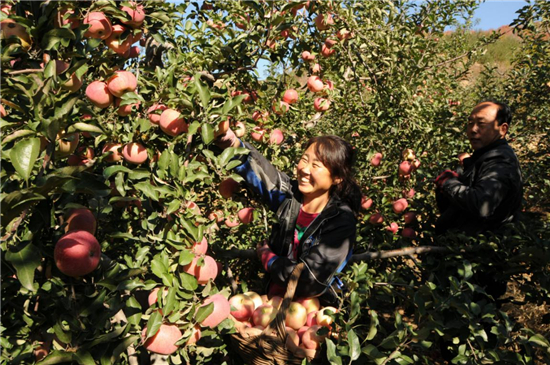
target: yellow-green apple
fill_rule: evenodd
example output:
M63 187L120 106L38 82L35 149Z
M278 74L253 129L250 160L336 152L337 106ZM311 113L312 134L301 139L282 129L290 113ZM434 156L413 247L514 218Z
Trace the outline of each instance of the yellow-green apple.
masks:
M313 311L317 311L321 308L319 299L315 297L311 297L313 298L300 298L295 301L301 304L305 307L308 314Z
M253 291L248 291L243 294L249 297L253 300L255 309L264 304L262 299L260 295L257 293Z
M183 271L189 274L194 276L197 280L198 284L203 285L207 284L210 280L214 280L218 274L218 266L215 260L211 256L207 255L200 255L193 258L192 262L188 264L183 267ZM203 263L201 267L198 265L201 258Z
M122 55L129 51L131 46L133 42L133 37L127 33L126 37L122 38L123 35L127 28L119 24L117 24L112 26L112 30L111 34L105 41L106 45L117 54Z
M283 97L283 101L289 104L292 104L296 103L299 99L299 97L297 91L294 89L287 89L284 94Z
M307 320L307 311L305 307L301 304L297 302L291 302L287 310L285 318L285 325L294 329L297 330L305 325Z
M124 93L128 92L132 92L136 90L137 86L137 80L134 74L131 72L123 70L117 70L107 81L108 90L111 94L116 97L121 97Z
M283 132L279 129L275 129L271 131L269 138L269 143L272 144L280 145L283 141L284 140L284 136Z
M63 131L63 132L58 133L56 141L56 156L59 158L63 158L74 153L79 143L80 133L76 132L71 133L67 133Z
M311 61L315 60L315 55L312 54L308 51L303 51L301 56L304 61Z
M119 109L117 109L117 114L120 116L127 116L131 114L133 108L137 109L140 104L139 100L137 103L128 104L124 105L120 105L122 101L122 99L116 98L115 102L115 106Z
M333 17L331 13L329 13L325 15L324 14L320 14L315 18L315 22L317 29L321 31L323 30L327 30L330 26L334 24L334 22Z
M188 131L188 125L181 113L173 109L166 109L161 113L159 124L162 131L167 134L173 137Z
M67 224L65 228L65 232L77 230L82 230L87 231L92 234L95 234L96 228L96 219L93 213L87 208L79 208L75 209L72 209L69 214L67 220Z
M56 28L61 28L68 24L70 29L75 29L79 27L81 23L79 17L74 15L75 13L74 9L68 8L61 8L58 12L54 19L54 24Z
M321 92L324 88L324 84L320 77L315 75L313 75L308 78L307 85L308 89L312 92L316 93L317 92Z
M272 106L272 110L275 114L279 115L283 115L287 113L290 107L288 103L284 101L280 100L282 101L275 101Z
M160 123L161 115L161 113L167 109L167 106L163 104L158 103L154 103L147 111L148 118L151 123L157 125Z
M231 309L230 308L230 304L226 297L219 293L211 296L206 299L203 303L202 308L212 302L214 306L212 313L201 322L200 324L205 327L215 328L224 320L230 316Z
M392 203L392 208L395 213L398 214L402 213L408 206L408 201L404 198L400 198Z
M333 321L333 319L332 315L333 315L339 311L336 308L331 306L321 308L316 314L316 317L317 325L328 327L330 327Z
M361 205L362 209L367 210L372 206L373 202L373 200L365 196L362 196L361 203Z
M279 309L281 304L282 304L283 298L279 296L274 296L264 303L266 303L271 305L278 310Z
M389 226L386 227L386 230L393 233L394 234L396 234L399 229L399 227L397 223L395 222L391 222Z
M243 294L237 294L228 299L231 307L231 315L236 319L240 321L248 321L251 317L254 312L255 308L254 302L250 297Z
M330 107L331 101L330 101L327 99L320 97L314 99L314 106L315 110L320 112L328 110Z
M409 227L406 227L405 229L404 227L401 233L402 237L412 239L416 238L416 234L415 230Z
M68 79L63 83L61 85L62 88L71 92L75 92L79 90L82 87L83 83L82 79L78 78L76 74L77 73L72 73Z
M380 225L383 223L384 219L384 217L379 213L375 213L371 215L369 219L369 222L374 225Z
M77 277L89 274L96 269L99 264L101 255L101 248L96 238L90 232L82 230L71 231L62 236L57 242L54 249L54 260L57 267L62 273L68 276Z
M26 50L30 49L32 41L28 33L27 32L25 27L18 23L13 19L8 18L0 22L0 28L4 39L8 39L13 37L19 39L20 42L23 49Z
M251 223L254 217L253 212L254 212L254 208L247 207L240 210L239 210L237 214L239 219L243 224L247 224Z
M192 247L191 251L197 255L206 254L208 247L208 242L206 238L204 236L200 242L195 242Z
M226 199L231 198L234 193L238 190L240 186L238 182L231 178L227 178L220 183L219 187L219 191L222 197Z
M256 308L252 316L252 320L253 324L261 326L265 328L269 323L274 320L277 314L277 309L272 306L273 305L267 304L263 304Z
M110 21L103 12L91 12L87 14L84 20L84 24L89 25L89 27L85 33L84 32L84 37L89 38L93 38L105 40L111 35L112 31L112 25Z
M141 144L136 142L132 142L125 145L122 149L122 155L125 161L129 162L129 163L138 165L145 162L148 158L147 149Z
M233 129L235 135L239 138L243 137L246 133L246 127L244 123L240 121L236 121L238 122L235 122L232 129Z
M414 150L410 148L405 148L402 152L403 161L404 160L406 160L413 161L416 157Z
M140 28L143 23L145 19L145 14L143 6L144 5L138 4L135 2L131 1L129 6L122 6L121 9L127 13L130 19L120 20L125 24L130 26L134 28Z
M327 335L321 335L317 332L323 327L319 325L315 325L308 328L303 334L301 338L301 341L305 348L317 350L326 339Z
M250 134L253 140L257 142L262 142L264 138L266 131L266 130L258 126L254 127Z
M144 328L142 332L142 340L145 341L143 346L147 350L151 352L163 355L169 355L177 351L179 347L176 344L182 336L181 330L174 324L162 324L156 334L149 338L150 339L145 340L146 337L147 327Z
M85 92L87 97L94 106L101 108L106 108L110 106L113 102L113 96L109 90L107 83L100 81L94 81L88 85Z
M122 153L121 155L122 144L118 143L106 143L103 148L102 151L103 154L110 153L110 155L106 157L105 157L104 161L109 162L117 162L122 160L123 158Z
M382 153L378 152L376 153L375 153L371 159L371 165L375 167L379 166L383 157Z

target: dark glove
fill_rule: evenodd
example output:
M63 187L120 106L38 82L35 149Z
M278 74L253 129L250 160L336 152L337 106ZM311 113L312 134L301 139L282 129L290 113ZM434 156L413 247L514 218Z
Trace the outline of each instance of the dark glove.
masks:
M450 178L457 178L460 176L455 171L447 170L445 170L436 178L434 182L437 188L441 189L445 182Z

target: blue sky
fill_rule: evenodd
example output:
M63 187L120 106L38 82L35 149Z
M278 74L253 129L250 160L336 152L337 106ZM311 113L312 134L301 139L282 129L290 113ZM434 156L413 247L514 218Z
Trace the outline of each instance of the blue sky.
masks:
M481 30L496 29L501 26L510 24L514 20L516 16L515 12L527 4L526 1L508 0L490 0L480 5L475 14L475 18L480 21L473 28L477 30Z

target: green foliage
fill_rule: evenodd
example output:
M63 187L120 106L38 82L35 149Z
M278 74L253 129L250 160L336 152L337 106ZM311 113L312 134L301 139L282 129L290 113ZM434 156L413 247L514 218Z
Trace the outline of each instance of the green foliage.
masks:
M546 305L550 287L548 198L550 193L548 134L550 74L548 40L550 5L542 0L524 6L512 26L520 41L513 57L491 53L504 40L497 34L479 37L468 32L468 22L461 30L445 36L444 30L472 17L476 0L424 2L390 1L317 1L298 11L299 2L275 1L158 2L141 1L147 17L139 29L128 28L122 37L137 37L143 31L142 53L133 59L113 52L104 41L85 37L87 26L57 25L62 19L83 19L89 12L102 11L118 25L129 17L120 7L131 2L18 1L0 19L13 18L33 40L27 48L23 37L2 38L2 105L7 113L1 120L2 363L35 363L33 351L43 347L50 351L40 364L71 362L81 364L148 363L150 355L143 347L144 337L152 337L164 322L175 324L185 333L179 341L180 349L168 358L170 363L217 364L240 363L227 336L236 330L228 319L214 329L202 328L202 339L195 345L186 345L193 327L214 310L212 306L198 307L212 294L263 290L261 267L256 259L225 259L224 250L253 249L268 236L273 217L251 193L242 188L229 199L223 198L217 188L225 178L242 179L232 171L246 151L232 148L221 151L214 142L224 123L244 122L246 128L281 129L286 137L281 145L253 142L280 170L292 175L304 141L317 134L338 134L351 142L357 152L356 175L365 195L374 203L359 216L356 252L390 250L413 246L442 246L449 251L352 263L340 276L348 288L331 335L320 353L331 364L438 364L536 364L550 361L547 324L532 325L514 317L510 304L492 291L502 282L514 288L525 305ZM471 107L480 99L492 96L508 101L515 111L510 138L521 160L526 184L524 223L506 228L500 235L469 237L453 234L436 238L433 227L436 215L432 180L441 170L458 166L457 153L468 151L463 126ZM60 273L54 259L54 246L65 231L70 210L87 206L98 220L96 235L103 253L98 269L76 279ZM129 116L121 116L114 105L103 109L91 105L84 90L93 80L107 81L115 70L128 70L137 76L138 88L121 96L120 106L135 104ZM206 237L209 252L219 263L219 276L203 285L184 270L195 256L192 246ZM149 108L157 103L180 112L188 130L174 138L149 121ZM147 162L136 165L124 160L113 163L103 149L109 143L129 144L140 143L147 149ZM301 98L284 114L258 119L254 112L269 112L287 88L296 88ZM314 63L319 63L326 90L316 96L304 85ZM408 211L418 213L418 220L408 223L392 209L392 202L404 195L409 201ZM228 227L243 207L255 207L253 224ZM393 222L417 232L414 240L390 232L385 227ZM327 30L316 29L315 17L331 12L336 23ZM510 68L504 73L486 61L486 57L510 59ZM400 176L397 166L406 159L419 165L411 175ZM314 111L314 98L321 95L332 102L329 111ZM328 37L337 40L330 57L321 56L321 46ZM268 62L272 71L264 81L258 74L259 62ZM91 158L84 151L63 149L72 141L95 152ZM481 60L486 65L476 79L469 76L473 65ZM386 221L378 227L368 222L373 213L381 213ZM82 88L70 89L66 84L74 76L84 81ZM352 30L350 39L336 39L336 30ZM303 50L317 55L313 64L301 59ZM375 151L384 154L380 166L370 164ZM147 295L159 287L157 301L149 307ZM66 70L60 70L55 60L68 63ZM413 157L404 156L405 149L413 149ZM74 11L63 16L60 11L67 8Z

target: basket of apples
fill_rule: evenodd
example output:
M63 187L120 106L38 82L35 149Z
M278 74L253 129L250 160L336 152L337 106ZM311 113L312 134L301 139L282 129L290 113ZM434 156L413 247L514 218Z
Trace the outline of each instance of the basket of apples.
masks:
M306 357L310 362L319 357L319 348L329 334L332 321L332 314L338 310L333 307L327 307L321 308L318 298L303 298L293 301L296 286L304 264L300 263L295 268L289 280L286 293L283 298L275 296L269 299L254 292L237 294L230 298L231 312L231 317L234 321L237 332L231 335L231 339L233 347L246 363L253 365L294 364L301 364Z

